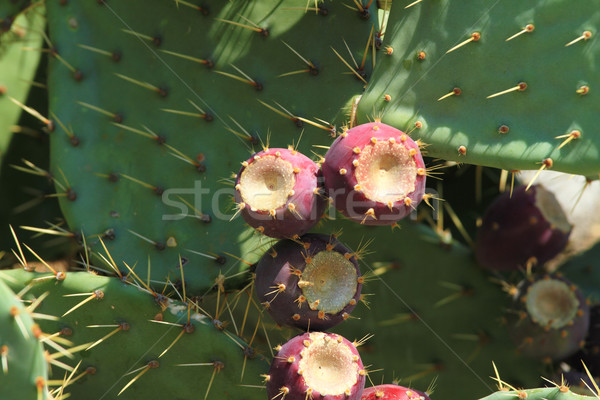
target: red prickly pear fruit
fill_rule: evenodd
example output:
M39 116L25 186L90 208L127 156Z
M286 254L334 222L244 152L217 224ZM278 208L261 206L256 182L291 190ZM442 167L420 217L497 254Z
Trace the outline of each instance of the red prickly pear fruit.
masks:
M363 392L361 400L430 400L430 397L426 393L394 384L384 384L367 388Z
M572 227L560 205L553 194L540 185L536 185L527 190L525 186L521 186L514 189L512 196L507 192L498 197L488 208L483 218L477 236L475 253L479 264L488 269L509 271L525 267L532 262L541 265L558 255L566 246Z
M516 343L520 352L529 357L540 359L559 360L571 355L584 346L584 342L590 323L590 311L588 303L579 289L567 279L557 275L546 275L522 281L517 287L513 297L515 309L511 310L507 316L508 326L510 335Z
M311 332L294 337L279 348L277 355L273 358L269 373L266 377L266 388L269 399L302 400L310 399L329 400L359 400L364 389L366 373L356 347L346 339L339 335L321 332Z
M259 261L255 271L255 289L259 300L278 324L297 327L303 330L327 330L348 318L360 298L362 286L362 279L355 255L334 237L322 234L307 234L296 240L281 240L265 253Z
M320 170L317 164L304 155L292 149L272 148L256 153L249 159L242 163L242 167L237 176L235 188L235 200L243 218L251 226L267 236L278 238L289 238L302 235L307 232L317 223L324 212L328 201L320 192L319 182Z
M422 200L425 190L425 166L418 144L402 131L379 122L374 122L357 126L342 133L333 143L326 154L322 167L325 189L335 206L342 214L359 223L369 225L391 225L410 214Z

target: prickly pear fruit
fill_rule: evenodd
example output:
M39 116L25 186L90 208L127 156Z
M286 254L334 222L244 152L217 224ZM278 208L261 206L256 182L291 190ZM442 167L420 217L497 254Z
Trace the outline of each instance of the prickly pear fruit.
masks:
M574 368L582 372L584 371L582 367L582 362L584 363L594 377L600 376L600 305L595 305L590 308L590 323L585 342L585 346L582 350L571 357L567 362ZM576 378L574 383L581 383Z
M586 344L586 349L588 349L587 355L583 358L594 376L600 376L600 305L597 305L591 309L590 315L590 328L588 332Z
M280 241L264 254L257 264L256 273L256 292L260 301L278 324L298 327L303 330L326 330L347 319L359 300L362 287L362 279L355 255L333 236L318 234L306 234L297 241L289 240Z
M246 222L265 235L277 238L288 238L301 235L307 232L316 224L324 212L326 204L325 198L321 195L318 182L319 166L307 157L294 149L272 148L256 153L244 163L237 176L235 197L237 206Z
M393 384L384 384L367 388L363 392L361 400L430 400L429 396L425 393L416 390Z
M494 201L487 210L483 218L482 224L478 232L476 248L476 256L479 263L486 268L498 270L516 270L532 263L540 265L553 258L563 250L567 243L572 226L567 219L563 210L553 194L540 185L526 189L525 185L515 188L511 196L509 192L505 192Z
M363 368L363 364L356 348L352 343L340 335L321 332L311 332L294 337L278 349L278 353L273 359L269 373L266 378L266 386L269 399L302 400L310 399L333 400L359 400L364 389L366 372Z
M510 334L523 354L534 358L558 360L569 356L582 347L589 327L590 315L589 307L580 290L568 280L558 275L543 275L545 276L524 280L518 285L514 295L516 310L512 310L509 316L509 324Z
M390 225L410 214L422 200L425 188L425 166L418 144L402 131L379 122L374 122L357 126L342 133L331 146L325 156L325 160L322 167L326 191L339 211L351 219L366 225Z

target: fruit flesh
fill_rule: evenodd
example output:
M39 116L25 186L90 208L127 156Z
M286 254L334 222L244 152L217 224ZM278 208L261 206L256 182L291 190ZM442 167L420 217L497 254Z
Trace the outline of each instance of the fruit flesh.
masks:
M294 189L296 182L293 171L293 166L289 161L283 160L279 157L268 155L248 165L242 173L239 181L241 198L244 203L252 209L262 211L266 211L279 208L285 205L290 191Z

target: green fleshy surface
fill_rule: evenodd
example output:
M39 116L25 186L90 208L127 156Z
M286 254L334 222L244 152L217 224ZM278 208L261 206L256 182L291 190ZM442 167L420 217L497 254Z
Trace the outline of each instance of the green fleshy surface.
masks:
M31 12L19 15L14 22L12 30L3 34L0 40L0 86L5 90L5 94L0 94L0 161L7 148L13 132L13 128L17 123L22 111L20 107L11 101L9 96L24 104L30 88L30 83L34 76L41 54L39 50L42 44L42 36L39 32L44 29L45 23L43 6L36 8L35 12ZM25 51L24 48L31 48Z
M569 390L565 392L561 392L557 387L554 388L542 388L522 390L518 392L514 391L499 391L480 400L497 400L521 398L525 398L531 400L590 400L596 398L596 397L580 395Z
M361 241L374 240L359 267L368 281L362 289L369 306L360 303L349 319L334 330L352 340L371 334L375 335L359 348L364 363L376 371L371 376L372 382L389 382L397 378L402 385L425 391L431 382L436 378L434 398L476 398L490 392L495 385L489 377L494 375L492 362L494 362L505 379L519 385L536 386L543 366L537 361L526 359L518 354L514 342L510 339L506 326L502 324L502 315L510 303L509 297L487 272L477 266L470 250L456 242L448 246L430 229L421 225L403 224L401 229L373 229L367 234L354 232L351 223L347 222L340 240L355 250Z
M393 4L383 45L394 47L392 56L380 57L372 79L360 103L359 114L365 122L367 115L382 115L384 122L404 130L411 129L417 120L423 123L423 128L416 130L414 135L430 145L427 149L428 155L445 159L512 170L539 168L542 160L551 157L554 170L596 177L600 171L600 147L595 88L600 87L598 27L600 23L600 1L596 0L577 4L564 0L523 2L518 0L503 0L495 2L480 0L454 1L422 1L406 10L398 1ZM559 150L558 146L563 140L554 137L570 133L575 128L583 135ZM527 82L527 89L488 99L487 96L516 86L520 82ZM480 32L481 38L447 54L448 50L470 37L473 32ZM587 30L592 32L591 39L564 46ZM522 30L529 23L536 28L507 42L507 38ZM457 87L462 90L462 94L436 101ZM582 84L591 88L586 96L575 92ZM501 125L509 126L509 132L503 135L497 132ZM419 50L427 54L423 61L416 60ZM459 146L466 146L466 156L458 153ZM384 94L391 94L391 102L384 102Z
M598 267L598 261L600 258L600 244L598 244L585 252L574 257L560 267L559 272L563 274L580 288L584 294L592 303L596 304L600 303L600 270Z
M20 12L31 4L31 0L7 0L0 3L0 36L6 33L7 29L10 29L11 21L13 22Z
M435 391L431 398L464 399L476 399L492 392L497 384L489 377L494 375L493 362L497 367L503 379L519 387L536 387L545 368L539 361L526 358L518 354L515 343L510 339L507 326L502 322L505 311L511 304L510 298L488 272L477 266L469 249L456 242L445 244L431 229L415 223L403 223L401 228L370 227L366 229L355 229L358 225L348 220L336 221L336 227L344 230L339 240L355 251L363 247L366 241L373 240L367 247L359 264L362 274L366 280L362 291L368 304L359 303L348 320L331 330L352 341L374 335L358 348L363 362L368 367L373 384L397 382L425 392L435 380ZM278 327L270 317L260 314L261 320L265 325L269 338L269 342L263 337L257 339L257 347L264 348L269 344L283 343L300 332L295 329ZM325 225L319 231L331 234L331 226ZM253 321L260 317L253 314Z
M0 275L0 347L7 346L7 351L0 364L0 398L4 399L41 400L48 398L45 384L38 398L38 389L35 381L40 377L45 383L48 378L48 370L42 345L33 334L34 321L22 302L16 296L13 292L2 280L3 275ZM13 306L17 313L17 317L10 316ZM20 319L20 328L16 318Z
M336 56L331 47L349 60L344 40L359 64L376 17L364 22L355 11L338 2L326 3L330 13L325 17L305 10L306 1L272 2L268 1L208 2L209 15L174 1L153 1L108 2L104 6L92 1L48 5L50 36L63 59L83 74L83 80L77 82L72 71L56 59L51 60L49 80L50 109L56 116L80 140L76 148L63 129L58 126L51 143L52 169L62 186L58 191L64 194L68 184L77 195L75 202L61 197L61 206L72 231L83 232L93 250L102 252L98 237L102 237L120 269L126 270L122 262L127 262L143 278L151 265L151 278L160 284L179 275L179 256L187 258L186 277L190 292L200 294L212 285L220 272L229 276L247 267L225 252L253 261L257 257L240 249L256 249L260 237L239 237L246 227L239 216L230 221L234 213L231 176L252 152L250 142L231 133L228 127L242 134L244 128L277 148L300 142L299 150L310 155L316 144L328 145L331 139L328 132L309 126L304 130L261 104L260 100L275 108L280 104L293 114L310 119L318 117L339 125L345 121L346 106L353 96L361 93L363 85ZM115 125L110 117L80 105L78 100L124 116L123 125L145 132L145 127L166 139L166 145ZM233 65L263 85L263 91L215 71L238 74ZM317 77L307 72L286 76L280 74L306 69L307 65L282 42L321 68ZM167 98L121 78L117 74L169 89ZM190 101L212 115L214 121L161 111L167 109L198 113ZM216 18L268 27L269 36L265 37L252 30L222 22ZM162 50L215 61L213 68L166 53ZM111 57L83 49L80 44L109 52L118 51L122 54L121 62L114 62ZM212 218L212 223L201 222L193 210L180 201L181 197ZM124 29L151 36L160 35L163 41L158 48L149 40L126 33ZM201 172L181 159L181 153L194 162L201 160L207 171ZM163 196L122 175L165 189ZM168 246L161 251L132 232ZM224 264L213 262L211 254L227 257ZM119 176L118 182L110 182L107 176L112 173ZM138 18L151 7L153 11L148 18ZM368 58L365 70L370 73L371 62Z
M20 241L34 248L37 254L47 261L56 260L74 252L79 248L79 244L73 238L58 236L50 238L37 232L20 229L25 226L47 228L49 224L65 225L57 199L53 196L55 192L53 182L46 177L25 172L21 168L28 170L27 163L31 163L44 170L49 170L50 138L48 132L42 128L43 123L28 113L22 112L16 123L24 133L12 135L9 145L0 165L0 219L3 223L0 227L0 248L8 255L0 260L0 268L12 266L17 261L10 250L14 245L14 240L9 226L12 226ZM36 110L43 115L48 115L47 92L45 88L32 87L25 102L26 106ZM34 79L37 82L44 82L46 78L47 55L40 60ZM33 254L25 254L26 258L32 261L37 259Z
M95 396L105 399L141 399L169 397L179 399L204 398L214 371L213 362L223 363L223 367L213 378L208 397L248 400L265 398L261 387L250 389L242 385L261 385L260 375L268 371L268 364L262 355L246 358L243 350L247 345L233 333L217 329L210 318L192 307L189 320L194 329L192 333L185 333L174 343L182 331L182 325L188 323L187 304L170 299L163 308L152 295L137 287L114 278L97 276L86 272L69 272L63 281L58 281L50 274L31 273L20 270L3 271L0 278L16 290L22 290L25 285L33 285L23 298L32 299L48 291L49 294L35 311L60 317L57 321L38 321L44 332L51 334L68 327L73 333L61 336L76 346L94 343L103 338L102 342L91 348L73 352L73 359L60 356L59 360L74 368L80 362L74 376L89 371L82 378L65 387L64 392L77 399ZM152 360L158 361L158 367L150 369L118 397L119 392L138 374L130 372L143 368ZM100 289L104 295L101 300L94 299L73 310L73 307ZM128 323L128 330L121 330L106 338L121 323ZM62 380L63 371L55 367L53 379ZM178 366L182 364L203 364L211 365ZM161 317L164 323L151 322Z

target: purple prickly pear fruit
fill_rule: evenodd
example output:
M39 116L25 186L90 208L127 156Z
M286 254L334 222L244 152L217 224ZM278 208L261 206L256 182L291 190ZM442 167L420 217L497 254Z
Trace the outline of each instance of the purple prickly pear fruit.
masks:
M600 305L597 305L591 308L590 327L586 340L586 347L587 351L583 358L584 361L594 376L600 376Z
M582 350L571 357L567 362L575 369L583 371L582 362L585 364L593 376L600 376L600 305L595 305L590 308L590 323L589 330L585 339L585 346Z
M374 122L357 126L344 132L336 139L327 152L322 166L325 189L339 211L352 220L368 225L391 225L410 214L422 200L425 189L425 166L418 144L402 131L379 122Z
M508 319L510 334L517 344L519 351L527 356L540 359L553 360L559 360L571 355L584 346L584 341L590 324L590 313L588 303L579 289L567 279L557 275L543 275L545 276L524 280L518 285L514 295L515 310L511 310Z
M266 377L266 387L269 399L302 400L310 399L331 400L359 400L364 389L366 372L356 347L346 339L339 335L321 332L310 332L295 337L279 347L277 355L273 359L269 373Z
M319 183L320 170L318 165L310 159L292 148L286 149L265 149L243 162L235 184L235 200L244 220L251 226L267 236L278 238L289 238L302 235L310 230L319 220L323 214L327 201L320 192Z
M540 185L536 185L527 190L525 186L521 186L514 189L512 196L507 192L498 197L487 209L478 232L475 252L478 262L486 268L497 270L516 270L532 264L542 265L560 253L566 246L572 227L560 205L553 194Z
M255 287L258 298L276 322L281 325L294 326L304 330L326 330L347 319L359 300L363 281L358 266L356 256L333 236L318 234L307 234L296 240L281 240L265 253L258 263L256 269Z
M430 400L430 397L426 393L394 384L383 384L381 385L365 388L362 395L361 400Z

